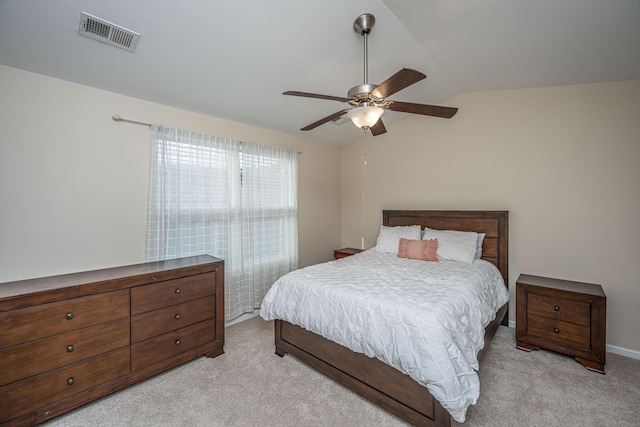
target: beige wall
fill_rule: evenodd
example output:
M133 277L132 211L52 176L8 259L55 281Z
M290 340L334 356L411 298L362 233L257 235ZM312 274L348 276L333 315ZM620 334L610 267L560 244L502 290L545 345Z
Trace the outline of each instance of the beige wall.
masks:
M132 263L143 262L148 164L148 127L112 121L113 114L267 144L300 148L299 194L300 266L331 260L332 250L342 245L371 247L375 242L382 209L509 209L510 217L511 289L520 272L602 283L608 297L608 344L640 352L640 310L640 220L640 81L461 95L447 103L461 108L452 121L414 116L392 127L386 135L368 139L368 168L362 168L362 142L341 150L282 135L6 67L0 65L0 282Z
M366 248L374 245L384 209L497 209L510 211L510 283L512 296L510 318L514 320L514 284L520 272L602 284L607 295L607 344L640 352L640 165L640 81L624 82L459 95L445 104L461 108L452 120L423 117L412 117L390 128L387 134L368 140L368 167L362 168L363 142L346 147L342 153L342 207L343 245L360 247L362 237Z
M265 144L292 147L302 151L299 160L299 219L300 267L329 260L341 241L340 210L340 149L192 113L11 68L0 66L0 282L142 262L144 257L148 170L149 127L113 121L110 116L117 115Z

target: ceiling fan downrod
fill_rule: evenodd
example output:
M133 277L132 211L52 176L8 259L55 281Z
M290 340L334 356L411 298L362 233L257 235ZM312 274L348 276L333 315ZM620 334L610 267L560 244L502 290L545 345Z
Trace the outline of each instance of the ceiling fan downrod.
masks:
M354 21L353 28L355 32L364 37L364 79L363 84L351 88L348 93L348 97L360 100L361 103L366 100L371 92L378 86L368 84L368 36L375 24L375 18L371 13L366 13L361 15Z
M368 84L368 36L372 29L375 24L375 18L372 14L366 13L361 15L355 20L353 25L354 31L364 37L364 84Z

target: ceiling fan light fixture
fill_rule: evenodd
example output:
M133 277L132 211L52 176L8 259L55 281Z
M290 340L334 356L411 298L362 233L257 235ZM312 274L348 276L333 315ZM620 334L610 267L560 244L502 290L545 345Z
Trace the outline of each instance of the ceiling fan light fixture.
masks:
M282 95L288 95L345 102L354 108L342 110L323 118L300 129L302 131L309 131L321 125L331 121L335 123L342 118L346 121L345 114L357 127L365 129L365 134L369 129L374 137L388 132L381 118L385 109L399 112L446 118L450 118L458 112L456 108L389 100L387 97L396 93L427 77L424 73L410 68L403 68L399 71L378 85L368 83L368 58L367 39L375 23L375 19L372 14L361 14L354 22L354 31L362 36L364 41L364 83L350 88L346 98L298 91L285 91Z
M375 125L378 121L384 112L382 108L375 106L364 106L360 107L354 108L347 112L348 116L357 127L362 128L369 128Z

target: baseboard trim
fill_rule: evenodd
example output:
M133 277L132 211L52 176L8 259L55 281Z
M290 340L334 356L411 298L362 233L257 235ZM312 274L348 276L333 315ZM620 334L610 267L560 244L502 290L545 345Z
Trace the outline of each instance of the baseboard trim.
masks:
M246 313L238 317L227 322L225 322L225 327L228 327L241 322L257 316L259 315L260 311L258 310L254 310L254 311L250 313Z
M631 358L640 360L640 351L637 351L625 348L607 344L606 347L606 351L612 353L624 356Z
M640 351L633 350L608 344L606 346L606 351L611 353L620 355L631 358L640 360ZM515 328L516 322L510 319L508 323L510 328Z

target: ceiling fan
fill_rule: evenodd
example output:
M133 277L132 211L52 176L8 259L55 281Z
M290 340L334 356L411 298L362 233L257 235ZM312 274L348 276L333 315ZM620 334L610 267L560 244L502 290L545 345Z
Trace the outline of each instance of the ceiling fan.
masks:
M408 68L403 68L379 85L368 83L368 62L367 39L375 23L375 17L371 14L367 13L359 16L354 22L353 27L355 32L363 36L364 40L364 83L350 89L346 98L342 97L295 91L287 91L282 94L287 95L330 100L349 103L353 108L348 108L330 115L304 127L300 130L305 131L311 130L323 124L336 119L346 114L355 125L365 130L369 129L374 136L386 133L386 129L382 121L381 117L385 109L401 112L446 118L452 118L457 112L458 108L396 101L387 99L387 97L427 77L420 71Z

